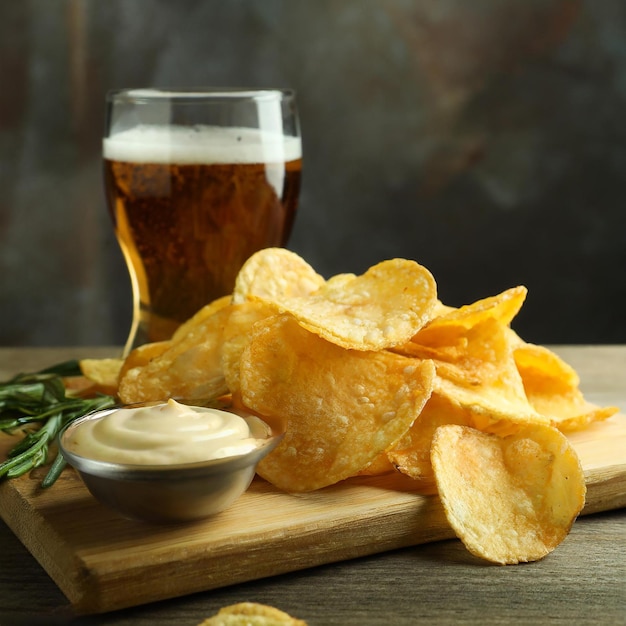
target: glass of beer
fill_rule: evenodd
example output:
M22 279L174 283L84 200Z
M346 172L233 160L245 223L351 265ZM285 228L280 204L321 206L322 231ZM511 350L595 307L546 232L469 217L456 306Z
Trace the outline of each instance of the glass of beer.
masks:
M155 88L111 91L107 96L106 126L103 144L105 190L115 232L129 270L133 296L133 321L124 354L144 343L169 339L177 327L208 303L232 292L237 273L248 257L261 248L285 245L292 229L298 201L302 161L301 139L294 91L286 89L243 90L237 89L168 91Z

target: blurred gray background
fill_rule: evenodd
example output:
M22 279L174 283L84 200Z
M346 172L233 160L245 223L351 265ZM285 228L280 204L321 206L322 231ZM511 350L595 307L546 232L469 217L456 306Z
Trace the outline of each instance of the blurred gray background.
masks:
M303 256L321 273L360 272L378 261L397 256L415 259L432 270L445 303L457 306L522 283L530 289L527 301L514 326L526 340L543 343L626 343L623 311L626 304L626 3L621 0L159 0L0 0L0 345L71 345L122 344L130 326L130 284L104 203L100 158L105 92L113 88L151 86L293 86L298 92L305 153L303 186L299 212L289 247Z

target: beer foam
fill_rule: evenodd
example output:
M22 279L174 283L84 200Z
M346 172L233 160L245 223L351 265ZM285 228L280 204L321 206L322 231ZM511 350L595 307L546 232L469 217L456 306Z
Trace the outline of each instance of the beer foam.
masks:
M143 163L216 164L285 162L301 158L302 154L301 141L299 137L287 136L252 128L215 127L198 125L192 127L176 126L140 125L131 129L119 132L103 140L103 154L106 159L126 162Z

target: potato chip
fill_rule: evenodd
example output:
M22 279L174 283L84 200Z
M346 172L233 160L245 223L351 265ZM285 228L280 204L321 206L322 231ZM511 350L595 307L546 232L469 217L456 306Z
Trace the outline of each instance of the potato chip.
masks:
M319 289L326 281L306 261L296 254L284 248L266 248L257 252L250 257L238 273L233 293L233 303L238 304L253 296L276 302L285 297L300 296L305 296Z
M123 359L111 358L106 358L102 359L83 359L79 361L79 367L84 377L90 381L93 385L90 391L112 395L117 394L118 381L123 364Z
M524 385L525 391L530 403L536 411L549 418L556 427L565 432L586 428L592 422L607 419L619 411L618 407L600 407L587 401L579 387L579 378L575 370L548 348L532 344L521 343L514 349L514 357Z
M373 266L361 276L339 275L308 296L297 296L270 300L280 312L290 312L304 328L337 345L354 350L379 350L406 342L429 320L437 302L435 281L427 269L413 261L401 259L392 259Z
M285 435L278 447L258 465L258 474L284 491L298 492L318 489L355 475L399 439L416 418L430 395L434 376L434 369L430 361L419 362L387 352L370 352L345 350L304 329L290 315L281 315L258 323L253 337L241 356L241 397L245 406L272 423L284 418L286 425Z
M388 450L386 454L390 462L402 473L420 482L423 492L436 493L435 479L431 461L431 446L435 431L441 426L450 424L467 425L473 425L470 412L454 404L447 398L434 392L414 423L396 444Z
M389 460L403 473L421 482L424 488L434 489L434 474L430 457L432 439L437 427L448 424L466 425L488 433L511 434L527 423L549 423L549 419L537 412L527 399L522 380L516 365L508 327L503 325L499 316L486 316L468 327L449 325L446 337L453 345L421 348L414 340L401 347L402 352L410 344L412 352L432 359L437 372L431 397L417 420L397 444L388 451Z
M200 325L207 319L223 308L228 307L232 300L232 295L226 295L211 302L202 308L188 320L179 326L174 333L171 339L174 342L180 341L184 337L196 326Z
M466 426L448 425L438 428L433 439L432 460L439 493L448 520L457 535L472 554L496 563L511 564L539 560L555 549L567 535L574 521L584 506L586 489L583 471L576 453L564 435L554 427L542 425L530 425L514 435L503 437L482 433Z
M227 392L222 366L222 343L223 333L231 311L229 306L220 308L211 315L188 327L188 332L176 341L170 341L167 349L153 358L146 364L129 369L120 381L118 395L123 402L132 403L177 398L189 400L202 400L214 398Z
M217 614L201 622L198 626L307 626L305 621L292 617L288 614L272 606L250 602L243 602L224 607L219 610Z
M508 328L495 318L487 317L469 328L456 328L455 336L449 335L457 349L447 354L444 347L438 347L443 359L433 358L437 372L434 390L440 395L446 398L455 406L471 412L474 426L482 430L493 431L495 427L507 427L501 421L520 422L546 422L550 421L536 411L529 402L514 357L514 352Z
M445 307L440 303L435 310L438 314L415 335L406 345L396 351L409 355L420 356L426 348L444 350L451 356L463 354L465 347L464 339L465 331L469 330L474 326L488 319L495 320L504 326L508 326L519 311L525 299L527 292L526 287L518 286L507 290L495 296L489 297L461 307L457 309Z
M119 381L123 378L128 370L133 368L147 365L150 361L164 352L172 343L168 340L155 342L140 345L131 351L124 360L119 375Z
M241 356L253 333L255 323L276 314L274 308L261 300L247 300L240 304L232 304L231 313L225 327L223 335L222 356L222 367L226 384L230 393L235 395L239 393L240 387L240 364Z
M466 328L470 328L488 317L494 318L504 325L509 325L521 309L527 294L527 289L523 286L519 286L505 290L497 295L482 299L455 309L449 309L435 319L424 329L424 333L430 332L427 328L433 329L439 327L449 325L460 325Z

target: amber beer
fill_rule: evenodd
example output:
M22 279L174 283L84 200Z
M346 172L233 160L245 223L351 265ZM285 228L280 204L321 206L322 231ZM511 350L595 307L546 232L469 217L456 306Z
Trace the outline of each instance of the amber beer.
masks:
M212 128L139 127L107 138L104 144L105 187L117 237L127 262L139 311L139 332L143 341L159 341L170 337L177 327L210 301L232 292L237 273L248 257L261 248L285 245L292 227L298 202L301 172L301 145L298 137L269 136L256 129Z

